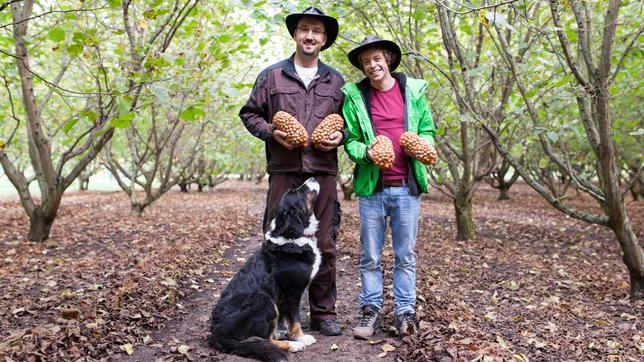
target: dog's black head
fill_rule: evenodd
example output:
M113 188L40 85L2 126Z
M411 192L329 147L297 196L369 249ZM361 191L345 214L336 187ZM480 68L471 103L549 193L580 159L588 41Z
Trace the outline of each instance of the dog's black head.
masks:
M318 223L313 211L313 204L319 193L319 183L312 177L296 189L287 191L280 200L273 214L274 218L271 223L271 227L268 233L272 238L296 239L303 236L311 237L316 231Z

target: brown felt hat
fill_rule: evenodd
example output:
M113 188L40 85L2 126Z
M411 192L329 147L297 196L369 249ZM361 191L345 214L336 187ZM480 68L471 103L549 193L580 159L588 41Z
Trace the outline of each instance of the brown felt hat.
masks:
M360 62L359 55L365 50L373 48L380 48L390 50L395 56L395 60L388 66L391 73L399 66L401 59L401 55L402 55L400 47L394 42L389 40L385 40L377 36L369 35L364 38L360 44L349 52L347 56L352 65L360 70L363 70Z
M327 40L325 44L321 49L322 51L328 48L333 44L337 37L339 29L338 21L334 18L326 14L316 7L311 6L299 13L291 13L284 19L291 37L293 36L299 20L304 17L311 17L320 20L324 23Z

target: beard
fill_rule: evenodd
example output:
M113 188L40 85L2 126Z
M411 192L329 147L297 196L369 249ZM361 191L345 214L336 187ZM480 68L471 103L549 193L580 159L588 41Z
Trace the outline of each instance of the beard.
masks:
M308 57L313 57L318 55L320 50L313 44L303 44L300 46L301 52L301 54ZM307 47L310 46L312 47Z

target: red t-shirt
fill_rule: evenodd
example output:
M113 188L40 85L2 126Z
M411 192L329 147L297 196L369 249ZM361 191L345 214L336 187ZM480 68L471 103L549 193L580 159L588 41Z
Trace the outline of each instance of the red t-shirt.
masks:
M382 173L385 180L398 180L407 179L408 171L408 163L406 155L400 146L399 139L404 130L404 115L405 107L400 88L396 80L393 87L388 90L380 91L372 87L370 96L372 119L375 129L377 135L383 135L388 137L392 142L395 155L395 161L392 167Z

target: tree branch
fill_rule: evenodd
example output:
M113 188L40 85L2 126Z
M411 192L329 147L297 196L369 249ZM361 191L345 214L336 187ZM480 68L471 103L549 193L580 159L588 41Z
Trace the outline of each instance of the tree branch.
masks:
M59 10L54 10L48 11L44 13L17 21L11 23L0 25L0 29L2 29L35 19L48 15L56 13L64 13L62 14L77 12L92 12L105 9L108 5L105 5L99 8L85 9ZM17 2L19 1L13 1L10 3ZM3 9L0 7L0 11ZM22 1L24 0L19 0Z
M641 25L634 37L631 40L629 44L622 54L622 55L609 82L608 81L608 85L612 84L621 69L626 58L629 53L633 47L635 43L639 37L644 31L644 25Z
M17 122L16 125L11 133L10 137L5 141L5 145L8 146L10 145L16 132L20 125L21 121L16 115L11 90L8 84L5 74L3 74L2 77L3 78L5 87L8 93L8 96L11 110L12 118Z
M0 4L0 12L2 11L6 8L12 4L24 1L22 0L10 0L12 1L3 2L5 3Z
M556 0L550 0L549 3L551 11L553 22L556 28L555 33L556 33L562 47L566 61L569 67L575 76L577 80L587 92L590 88L589 84L579 71L579 67L573 59L570 53L568 40L563 32L563 27L560 20L560 16L558 8L559 4Z
M499 7L517 2L518 0L510 0L500 3L487 5L479 7L473 7L457 2L459 1L451 0L453 1L462 7L468 8L470 10L462 11L458 11L451 8L441 0L434 0L440 6L453 13L461 15L479 11L482 10Z
M506 148L501 142L497 134L487 124L483 124L484 130L488 133L495 144L497 149L503 156L530 186L541 195L553 206L559 210L570 216L583 221L609 227L609 218L604 215L597 215L581 211L563 204L560 199L555 197L531 177L528 171L511 156Z

